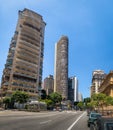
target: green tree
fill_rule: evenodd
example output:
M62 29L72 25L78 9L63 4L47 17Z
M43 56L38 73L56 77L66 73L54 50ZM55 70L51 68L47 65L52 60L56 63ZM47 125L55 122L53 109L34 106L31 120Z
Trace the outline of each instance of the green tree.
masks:
M2 107L3 103L3 99L0 99L0 107Z
M3 103L5 104L5 109L9 108L11 101L11 97L6 97L3 99Z
M52 100L48 99L45 100L45 101L47 105L47 108L53 108L54 104L54 102Z
M29 95L27 93L19 91L17 91L13 93L11 98L12 98L13 101L19 103L26 103L29 97Z
M105 101L106 102L106 106L113 105L113 97L109 96L106 96Z
M84 103L86 108L90 107L88 105L88 103L92 102L91 101L91 98L89 97L85 98L84 99Z
M85 98L84 99L84 103L86 103L86 104L90 102L91 102L91 98L89 97Z
M59 93L55 92L54 92L50 94L49 97L53 102L56 106L56 104L61 104L62 98L62 97Z
M80 102L78 101L77 101L73 103L75 104L73 105L78 106L76 105Z
M50 109L48 110L53 109L54 105L54 102L50 99L40 99L40 101L45 102L47 105L47 109Z
M84 108L84 102L80 101L77 105L81 110Z
M99 111L100 106L101 107L103 111L103 106L105 105L105 101L106 95L102 93L98 93L100 94L96 94L92 95L91 100L94 101L95 101L95 104L97 107Z
M87 108L90 108L88 109L93 110L96 106L97 108L97 102L96 101L92 101L87 103Z

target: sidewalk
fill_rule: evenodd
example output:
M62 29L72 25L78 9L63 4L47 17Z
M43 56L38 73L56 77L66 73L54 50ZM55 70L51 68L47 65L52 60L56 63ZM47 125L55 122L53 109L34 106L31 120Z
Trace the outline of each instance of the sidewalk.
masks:
M0 116L24 116L22 115L27 116L40 114L44 114L50 112L48 111L33 112L25 111L21 111L14 109L12 110L4 110L0 111Z
M11 116L9 115L13 116L11 115L18 115L16 116L21 115L19 116L24 115L35 115L37 113L33 112L22 111L14 110L3 110L1 111L0 112L0 116Z

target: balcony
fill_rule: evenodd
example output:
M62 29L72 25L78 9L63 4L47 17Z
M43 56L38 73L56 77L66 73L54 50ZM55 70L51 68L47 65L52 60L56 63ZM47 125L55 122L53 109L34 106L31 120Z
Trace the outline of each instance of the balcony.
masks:
M16 61L15 68L19 68L23 70L23 69L31 72L32 73L37 74L39 72L37 70L39 69L35 67L34 68L31 66L30 66L27 64L17 63Z
M21 42L23 46L23 44L35 50L39 50L39 45L38 47L28 42L22 40L18 40L20 41L20 44Z
M17 75L27 77L33 79L37 79L37 77L35 76L36 77L25 74L23 74L17 71L15 71L14 74Z
M28 46L26 46L28 45L21 42L20 41L18 47L24 50L25 51L26 51L32 54L37 55L39 54L39 49L37 50L32 48Z
M28 61L35 64L38 64L38 58L34 57L35 56L28 55L25 53L20 52L22 51L19 52L18 50L17 57L26 61Z
M26 61L22 59L18 59L18 58L17 56L16 61L17 66L19 63L19 65L24 64L26 66L30 66L36 68L38 71L38 65L30 62L26 62Z
M30 24L31 20L32 19L27 18L27 21L29 22L24 22L24 25L27 27L31 28L33 30L37 30L35 31L40 32L40 28L38 28L39 23L38 25L37 22L34 22Z
M106 93L109 89L110 91L110 89L113 85L113 72L110 72L106 77L102 83L99 88L99 92L104 93L102 92Z
M38 41L40 38L40 33L35 31L35 30L32 29L26 26L25 25L22 29L22 32L24 32L24 34L27 34L37 39Z
M27 70L23 70L19 68L15 68L14 71L15 72L16 72L23 75L24 74L25 76L26 74L28 78L29 76L35 78L37 77L37 74L35 74Z

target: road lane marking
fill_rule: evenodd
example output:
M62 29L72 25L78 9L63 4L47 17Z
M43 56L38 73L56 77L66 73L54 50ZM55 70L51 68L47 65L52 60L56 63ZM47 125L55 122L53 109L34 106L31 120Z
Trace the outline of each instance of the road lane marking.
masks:
M82 116L85 116L83 115L87 112L83 112L85 113L81 113L83 114L81 115L77 118L78 119L74 121L76 122L72 122L74 123L66 130L71 130L75 124L79 121Z
M66 113L78 113L75 111L66 111Z
M46 120L48 121L40 122L40 124L44 124L52 121L53 120Z

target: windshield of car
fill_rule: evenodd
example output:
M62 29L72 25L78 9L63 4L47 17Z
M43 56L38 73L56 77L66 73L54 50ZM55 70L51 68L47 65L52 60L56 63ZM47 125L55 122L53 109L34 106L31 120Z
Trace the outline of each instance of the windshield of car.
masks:
M106 129L104 130L113 130L113 122L109 123L106 123L105 125Z
M91 117L95 118L100 117L102 116L98 114L91 114Z

